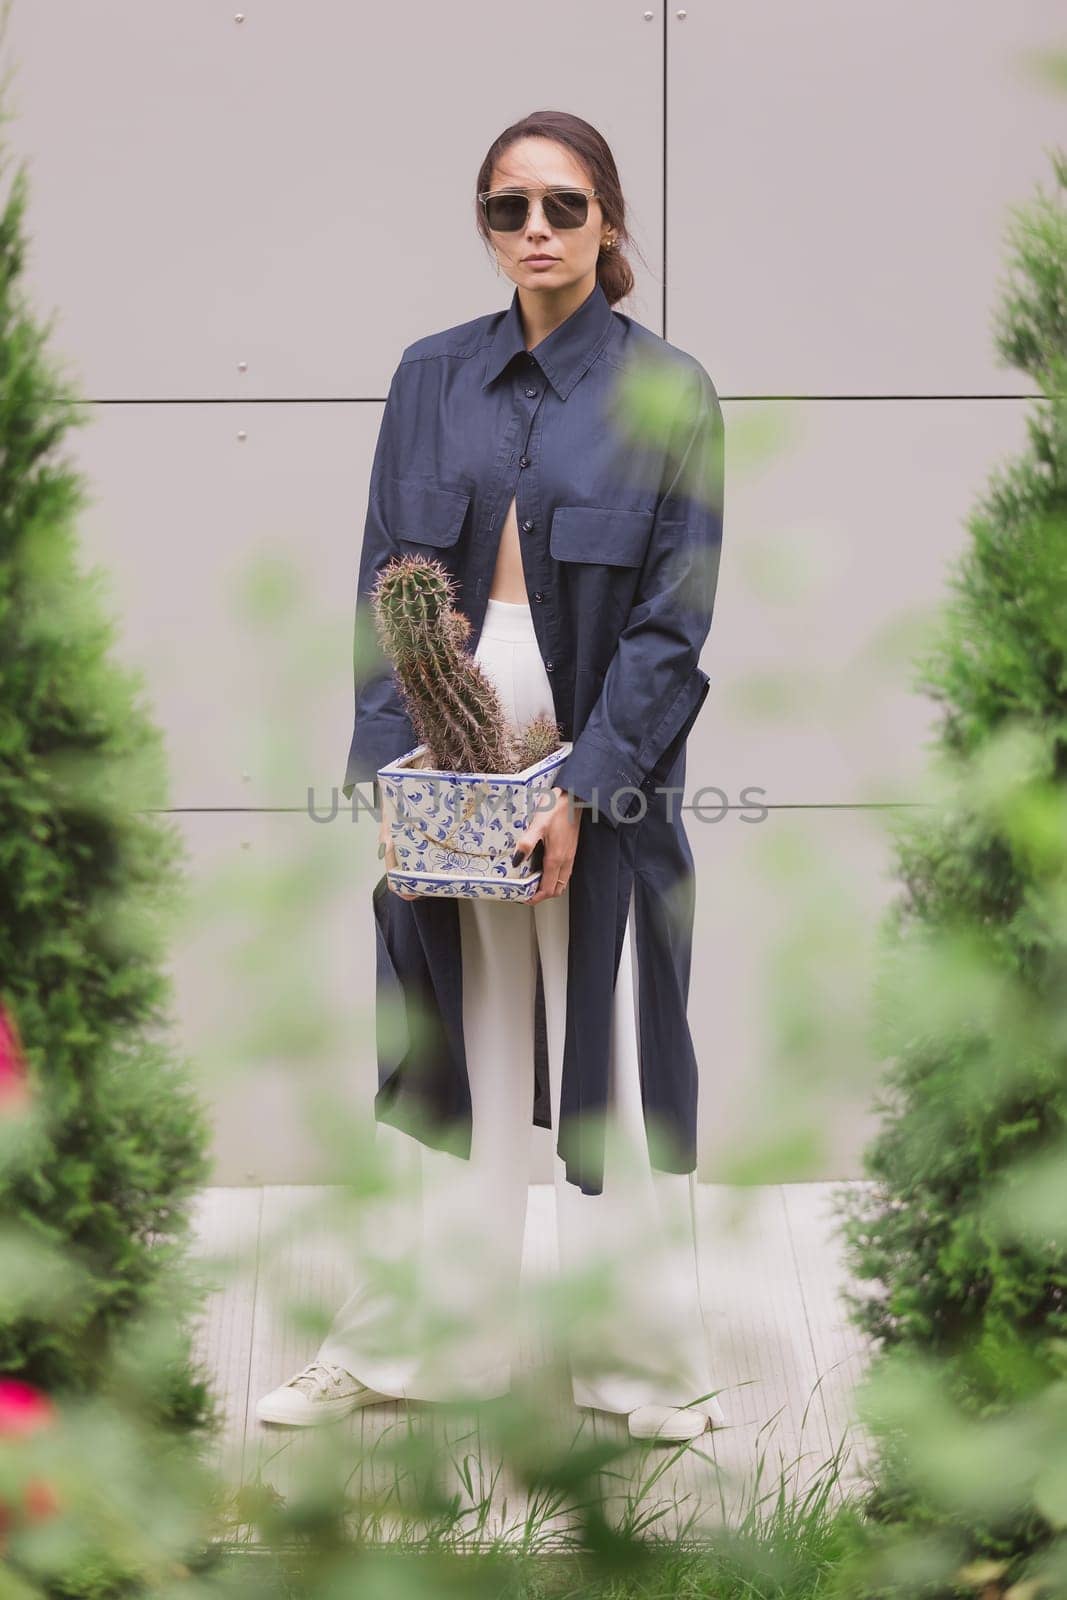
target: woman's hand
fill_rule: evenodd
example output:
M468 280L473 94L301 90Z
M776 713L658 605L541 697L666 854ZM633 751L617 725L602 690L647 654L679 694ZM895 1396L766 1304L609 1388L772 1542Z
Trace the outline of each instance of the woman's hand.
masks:
M386 817L383 809L378 839L379 849L384 844L385 848L384 859L386 870L397 870L398 866L395 849ZM391 881L387 879L388 886L391 892L406 900L412 900L421 896L416 892L407 892L393 885Z
M570 879L578 838L581 816L580 805L565 790L554 786L550 791L556 798L552 807L539 800L531 824L517 839L516 848L528 856L540 838L545 841L540 883L536 891L525 903L531 905L563 893Z

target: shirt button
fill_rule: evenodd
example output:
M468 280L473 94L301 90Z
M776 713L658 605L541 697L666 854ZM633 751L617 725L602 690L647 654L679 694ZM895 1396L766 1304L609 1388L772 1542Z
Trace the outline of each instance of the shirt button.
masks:
M524 468L530 464L528 456L523 455L519 459L519 467Z
M522 524L522 531L529 532L533 530L535 526L534 522L530 520L524 520Z
M536 603L543 603L544 599L544 595L541 591L536 591L533 597Z
M550 660L546 660L544 664L546 672L551 673L554 669L554 663Z
M532 387L527 387L525 391L526 396L532 398L537 396L538 391Z

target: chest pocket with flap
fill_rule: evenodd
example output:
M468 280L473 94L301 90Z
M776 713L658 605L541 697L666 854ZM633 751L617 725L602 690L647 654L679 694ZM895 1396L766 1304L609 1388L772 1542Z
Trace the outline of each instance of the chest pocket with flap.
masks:
M551 523L549 546L551 555L559 561L639 568L643 564L655 516L654 512L589 506L561 505L556 508Z
M387 477L383 480L381 494L386 524L391 535L400 543L413 546L446 547L455 544L462 529L470 499L469 493L444 487L435 482L423 479Z

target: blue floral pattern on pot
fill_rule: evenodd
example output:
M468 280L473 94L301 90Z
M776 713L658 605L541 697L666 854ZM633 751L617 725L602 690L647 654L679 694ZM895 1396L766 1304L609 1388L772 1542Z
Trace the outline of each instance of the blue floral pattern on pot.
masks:
M422 744L377 771L383 809L396 851L397 869L387 872L390 885L423 895L504 900L528 900L538 890L541 870L530 870L525 857L517 867L510 864L517 840L534 818L538 796L552 787L554 775L572 748L569 742L521 772L500 774L459 773L426 767L427 747Z

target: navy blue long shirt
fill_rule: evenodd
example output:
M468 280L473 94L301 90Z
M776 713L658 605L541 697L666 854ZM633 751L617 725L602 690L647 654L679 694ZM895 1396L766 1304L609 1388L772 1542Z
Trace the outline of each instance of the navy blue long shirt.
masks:
M390 667L375 641L369 594L380 568L397 553L423 554L440 560L456 581L456 604L470 619L469 651L477 649L506 512L514 495L527 596L563 739L574 743L553 781L584 802L570 885L567 1017L557 1148L571 1180L587 1193L601 1193L613 988L632 894L634 898L642 1094L653 1163L661 1170L692 1172L696 1163L697 1070L687 1018L692 935L692 857L681 814L686 737L710 687L699 660L712 620L722 536L724 465L722 412L713 383L699 361L611 306L598 282L584 302L528 352L516 289L509 307L421 338L405 348L391 380L373 461L356 599L355 714L344 785L345 796L367 783L377 804L376 771L418 744ZM378 1006L402 997L409 1018L408 1043L399 1049L392 1030L379 1026L376 1115L434 1146L470 1156L471 1106L462 1029L462 978L457 901L446 898L403 899L389 892L384 874L374 889ZM533 1122L550 1126L543 984L538 960ZM667 383L668 415L653 428L638 428L625 386L643 378Z

